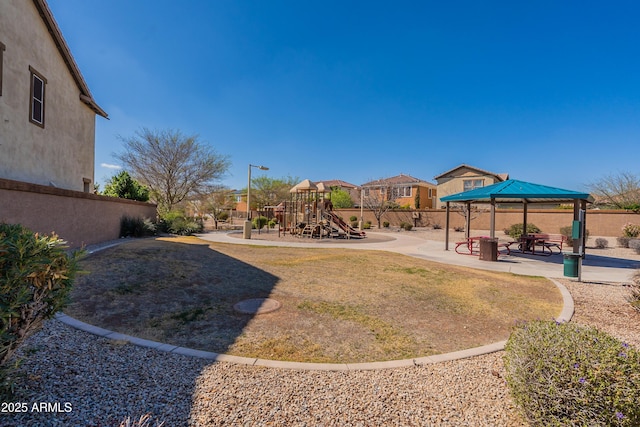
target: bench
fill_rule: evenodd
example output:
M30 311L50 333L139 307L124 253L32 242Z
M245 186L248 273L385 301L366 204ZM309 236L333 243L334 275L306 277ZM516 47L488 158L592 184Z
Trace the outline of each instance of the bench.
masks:
M456 242L455 252L459 254L468 255L476 255L479 248L479 243L480 239L489 237L483 236L478 237L472 237L468 238L464 241ZM498 242L498 255L500 255L500 248L505 248L507 251L506 255L510 255L510 243ZM465 247L467 251L461 252L460 248L461 246Z
M536 245L542 246L542 252L544 253L546 248L550 254L554 254L552 248L557 248L559 253L561 253L563 244L567 241L567 237L563 235L559 234L535 233L531 235L536 239Z

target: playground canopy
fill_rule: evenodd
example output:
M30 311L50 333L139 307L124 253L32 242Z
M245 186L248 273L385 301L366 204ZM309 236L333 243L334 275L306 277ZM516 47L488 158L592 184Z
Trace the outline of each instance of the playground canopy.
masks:
M586 210L586 203L592 203L593 199L589 194L511 179L488 186L450 195L440 198L441 202L446 202L446 225L445 250L448 250L449 234L449 225L450 203L461 203L466 205L468 213L471 204L491 204L490 238L495 238L495 203L523 203L523 230L526 230L527 218L527 206L531 203L574 203L574 220L579 220L580 210ZM465 229L468 237L470 222L470 215L467 215Z

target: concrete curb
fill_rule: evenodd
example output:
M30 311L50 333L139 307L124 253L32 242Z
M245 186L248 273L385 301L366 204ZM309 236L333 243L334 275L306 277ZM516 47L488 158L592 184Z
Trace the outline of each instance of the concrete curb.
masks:
M215 361L270 368L299 370L339 371L379 370L424 365L469 358L504 350L506 340L482 346L449 353L399 360L345 364L291 362L242 357L186 348L144 339L104 329L84 322L60 312L55 315L55 319L69 326L105 338L121 341L126 341L137 346L144 347L166 352ZM556 280L549 278L559 290L563 299L563 307L557 321L564 322L569 322L574 313L574 303L570 293L566 287ZM116 243L94 250L93 252L120 244Z

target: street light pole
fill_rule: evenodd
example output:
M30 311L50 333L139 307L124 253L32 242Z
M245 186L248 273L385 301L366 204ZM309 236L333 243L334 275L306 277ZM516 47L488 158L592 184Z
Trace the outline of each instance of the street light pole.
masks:
M250 198L251 178L251 167L256 168L262 170L269 170L269 168L265 166L261 165L260 166L249 164L248 169L248 175L247 198L247 217L243 229L243 235L244 239L251 239L251 232L252 228L251 217Z

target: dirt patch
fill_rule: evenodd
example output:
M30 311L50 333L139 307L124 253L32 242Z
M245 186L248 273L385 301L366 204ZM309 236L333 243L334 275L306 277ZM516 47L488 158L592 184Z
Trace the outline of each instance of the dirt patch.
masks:
M89 323L124 333L181 346L242 356L308 362L348 363L409 358L460 350L506 339L513 324L518 320L555 317L560 313L562 297L553 284L545 279L482 271L434 263L388 252L324 248L320 249L211 244L195 238L160 238L134 241L95 253L84 260L81 267L90 273L78 278L66 313ZM273 298L282 304L278 311L257 315L240 314L232 308L237 302L252 298Z

